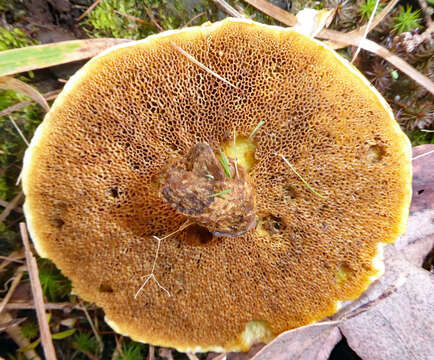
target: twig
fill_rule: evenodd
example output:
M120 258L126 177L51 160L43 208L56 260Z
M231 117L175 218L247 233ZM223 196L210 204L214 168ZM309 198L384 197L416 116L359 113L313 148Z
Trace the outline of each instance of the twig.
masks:
M98 343L98 354L102 354L102 353L104 349L104 344L99 333L92 320L87 310L86 306L82 306L83 311L85 314L86 318L90 325L93 333Z
M8 205L2 212L0 215L0 223L2 223L9 215L12 210L15 209L21 200L23 196L23 192L21 190L13 199Z
M279 154L279 155L290 168L300 179L305 185L308 189L312 191L314 194L323 199L326 199L326 197L320 194L310 185L307 182L296 170L294 167L283 155Z
M149 345L148 356L148 360L155 360L155 347L153 345Z
M221 0L213 0L214 3L227 14L233 17L240 18L244 18L245 16L243 15L226 2L227 1Z
M15 261L18 259L22 259L25 257L24 252L24 248L20 248L19 250L16 250L9 254L8 259L4 259L4 260L0 265L0 273L6 267L13 261ZM12 260L9 260L10 259Z
M45 309L48 310L61 310L65 311L74 310L78 310L83 311L83 307L67 302L63 303L45 303ZM5 310L25 310L36 309L35 305L33 301L29 301L31 302L10 302L5 306Z
M34 102L33 100L29 100L27 101L19 102L19 103L12 105L4 110L0 111L0 117L6 116L16 111L18 111ZM48 101L55 99L60 92L62 90L54 90L56 91L51 91L44 94L43 95L44 98Z
M1 302L0 305L0 313L2 313L5 307L11 298L16 288L17 287L21 280L25 270L26 270L26 266L19 266L15 273L14 277L8 292Z
M235 88L237 88L237 86L236 86L224 78L213 71L203 64L197 60L195 58L173 42L170 42L171 45L183 55L189 59L192 62L201 68L217 78L227 84Z
M44 353L47 360L56 360L56 356L53 344L45 310L42 290L39 278L39 273L36 261L31 251L25 222L20 224L20 230L25 250L26 259L32 291L38 320Z
M152 13L149 9L145 7L145 10L152 23L158 28L160 32L165 30L163 28L158 22L157 22Z
M368 21L366 28L363 34L363 36L351 61L353 64L358 55L361 49L362 43L367 37L368 32L370 31L372 22L375 16L380 0L376 0L376 2L373 10Z
M86 11L77 18L76 17L76 21L80 21L90 13L95 7L99 5L99 3L103 0L96 0Z
M6 328L6 332L20 348L26 348L30 346L30 342L25 336L19 326L13 326ZM42 360L35 351L34 349L24 351L24 354L28 360ZM0 313L0 322L5 322L12 321L13 317L8 312Z
M19 134L20 136L27 146L29 146L29 142L28 141L18 126L12 118L10 115L9 118L15 128Z
M5 323L0 323L0 333L6 331L7 329L11 327L16 326L27 320L27 318L17 318L15 319L14 319ZM0 356L0 360L2 359Z
M8 262L13 262L17 263L24 264L24 262L20 260L15 259L10 257L4 256L0 256L0 259L10 261Z
M422 157L424 157L434 152L434 150L430 150L432 151L429 151L425 153L419 155L413 158L412 157L412 161L413 161Z
M206 14L206 12L202 12L196 15L192 18L186 23L182 26L184 27L188 27L191 23L195 22L193 21L195 20L205 14Z
M9 204L10 203L4 200L0 199L0 206L6 208ZM23 211L21 207L16 207L12 210L18 213L23 213Z
M133 21L138 22L149 25L155 26L155 24L151 22L149 22L131 15L123 13L119 11L115 10L113 10L115 13L119 15L129 19Z

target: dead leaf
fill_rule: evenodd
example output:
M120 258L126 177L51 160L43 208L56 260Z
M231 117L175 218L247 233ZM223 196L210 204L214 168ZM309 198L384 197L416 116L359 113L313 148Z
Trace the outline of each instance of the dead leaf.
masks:
M319 360L327 360L333 348L341 340L341 335L336 325L326 325L322 326L313 326L296 329L279 335L273 342L267 345L252 358L254 360L302 360L306 359Z
M28 96L33 100L41 105L47 113L49 110L49 106L46 100L42 94L36 89L24 82L18 79L12 77L6 76L2 76L4 77L0 77L0 88L7 90L13 90L21 93Z
M4 51L0 52L0 76L9 75L27 71L39 69L90 58L115 45L128 42L131 40L104 38L98 39L92 39L65 41L61 42L32 46Z

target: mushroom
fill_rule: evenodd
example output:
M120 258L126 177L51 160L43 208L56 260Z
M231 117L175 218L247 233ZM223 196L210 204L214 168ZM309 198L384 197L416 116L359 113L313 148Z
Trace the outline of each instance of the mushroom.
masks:
M186 351L216 351L247 350L254 342L267 342L284 331L315 322L336 312L341 302L357 298L382 272L382 246L395 241L405 230L411 194L411 147L384 99L354 67L325 45L292 29L268 26L243 19L227 19L217 23L161 33L137 42L117 46L92 59L70 79L35 134L24 160L23 186L26 197L24 208L29 230L39 255L49 258L72 280L75 293L103 308L111 328L136 340Z

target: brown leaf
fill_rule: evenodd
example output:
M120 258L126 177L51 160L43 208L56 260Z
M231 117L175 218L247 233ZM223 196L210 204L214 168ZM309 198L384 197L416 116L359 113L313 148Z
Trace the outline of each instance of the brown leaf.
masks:
M49 106L46 100L42 94L37 90L26 83L18 79L9 76L0 77L0 88L8 90L13 90L21 93L28 96L33 100L41 105L47 113L49 110Z
M271 343L267 345L254 356L251 360L302 360L306 359L319 360L327 360L333 348L341 340L341 335L336 325L325 325L321 326L310 326L297 329L281 334Z
M339 325L339 328L350 346L357 354L365 360L400 359L429 359L434 353L434 343L432 339L432 331L434 324L432 315L434 311L434 278L426 270L413 266L398 255L387 262L387 270L381 281L383 285L393 279L398 278L405 273L408 280L392 295L379 303L373 308Z

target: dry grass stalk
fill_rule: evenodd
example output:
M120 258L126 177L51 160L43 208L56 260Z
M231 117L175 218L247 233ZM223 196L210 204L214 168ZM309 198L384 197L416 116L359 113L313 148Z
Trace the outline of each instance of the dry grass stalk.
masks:
M9 337L21 348L29 348L30 344L29 340L25 336L18 325L10 326L5 330ZM42 360L35 351L34 349L30 349L23 352L25 356L28 360ZM0 314L0 322L2 323L9 322L14 320L12 316L11 316L9 312L5 312Z
M189 353L189 352L185 354L188 356L189 360L199 360L199 359L195 354L191 353Z
M191 55L173 42L170 42L171 45L183 55L192 62L204 70L220 80L229 85L232 87L237 88L237 86L236 86L224 78L213 71L203 64L197 60Z
M49 110L49 106L46 100L40 92L31 86L24 82L18 79L8 76L0 77L0 88L8 90L13 90L21 93L28 96L33 100L42 106L47 113Z
M223 0L213 0L214 3L223 11L230 16L238 18L245 18L246 16L242 14L235 9L225 1Z
M24 264L24 262L20 260L17 260L17 259L5 256L0 256L1 261L2 260L5 260L11 262L19 263L20 264Z
M28 100L30 101L26 101L20 102L9 107L1 111L0 112L0 117L6 116L16 111L18 111L31 104L35 101L31 100ZM60 92L62 90L54 90L43 94L43 96L47 101L54 100Z
M76 17L76 21L80 21L90 13L95 7L99 5L99 3L103 0L95 0L86 11L77 18Z
M25 223L20 223L20 231L24 246L28 271L30 279L32 292L36 310L39 326L42 344L46 360L56 360L56 356L52 340L49 326L45 310L42 290L39 278L39 273L36 260L31 251L28 235Z
M6 208L9 204L10 203L4 200L0 199L0 206L4 208ZM22 208L20 207L16 207L12 210L15 212L22 214L23 212ZM1 259L1 255L0 257Z
M8 217L11 212L12 211L17 207L21 200L23 196L23 192L21 191L14 197L12 201L10 201L6 207L0 215L0 223L1 223Z
M14 252L10 253L8 257L4 257L4 261L0 264L0 273L11 263L24 258L25 257L23 248L21 248L21 249L13 251ZM23 263L25 262L20 262Z
M425 153L419 155L413 158L412 157L412 161L413 161L422 157L424 157L433 153L434 153L434 150L430 150L432 151L429 151Z
M150 360L155 360L155 347L153 345L149 345L148 355L147 359Z
M187 27L197 19L197 18L201 17L201 16L206 14L206 12L202 12L198 14L193 17L186 23L185 23L183 27Z
M45 309L48 310L61 310L67 312L71 311L72 310L79 310L83 311L83 307L67 302L63 302L65 303L45 303ZM25 302L12 302L8 303L5 307L5 310L26 310L35 309L36 307L33 301L27 301Z
M132 21L139 22L144 24L151 25L155 26L155 24L151 22L149 22L131 15L123 13L119 11L115 10L113 10L115 13L128 19Z
M103 354L102 353L104 349L104 344L98 330L97 329L95 325L90 316L89 312L87 310L86 306L82 306L82 309L85 314L87 320L98 343L98 348L97 350L99 354Z
M0 304L0 313L2 313L5 308L5 307L11 298L16 288L20 282L24 273L26 269L26 266L22 265L24 266L19 266L15 272L12 283L6 295L3 299Z
M363 32L363 37L360 41L359 45L351 61L353 64L358 55L361 49L362 42L366 39L369 31L370 31L372 22L376 13L380 0L376 0L376 2L373 10L370 16L366 27L364 31Z

